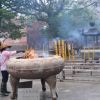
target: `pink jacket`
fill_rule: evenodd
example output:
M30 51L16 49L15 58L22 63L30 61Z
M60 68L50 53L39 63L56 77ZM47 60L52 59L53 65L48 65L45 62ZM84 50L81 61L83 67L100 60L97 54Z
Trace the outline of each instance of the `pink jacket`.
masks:
M9 57L12 56L16 54L16 51L8 51L4 50L1 54L1 71L7 70L6 69L6 65L7 61L11 58Z

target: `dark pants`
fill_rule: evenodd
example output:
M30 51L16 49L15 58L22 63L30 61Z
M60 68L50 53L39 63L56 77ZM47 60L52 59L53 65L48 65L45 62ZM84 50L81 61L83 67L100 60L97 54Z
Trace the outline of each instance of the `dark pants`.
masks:
M10 74L6 71L1 71L2 75L2 81L3 83L7 83L9 75Z

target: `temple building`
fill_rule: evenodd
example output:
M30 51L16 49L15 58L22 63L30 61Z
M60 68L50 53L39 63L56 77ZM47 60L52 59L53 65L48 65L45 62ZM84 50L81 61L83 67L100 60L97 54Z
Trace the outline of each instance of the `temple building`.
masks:
M84 38L84 46L98 46L99 45L98 41L99 39L100 33L95 26L95 22L90 22L90 29L87 31L83 30L82 33L82 34Z

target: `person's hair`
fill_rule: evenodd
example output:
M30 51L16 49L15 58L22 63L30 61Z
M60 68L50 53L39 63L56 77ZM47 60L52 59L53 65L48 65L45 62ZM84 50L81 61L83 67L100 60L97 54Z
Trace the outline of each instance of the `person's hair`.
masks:
M2 50L1 48L1 54L5 49L7 48L3 48Z

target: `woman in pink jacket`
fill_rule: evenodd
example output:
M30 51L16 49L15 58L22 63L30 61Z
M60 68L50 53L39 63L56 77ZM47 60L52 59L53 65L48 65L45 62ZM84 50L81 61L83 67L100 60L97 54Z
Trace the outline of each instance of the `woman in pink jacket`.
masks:
M1 69L2 77L1 90L1 94L4 96L9 96L7 95L11 92L7 91L7 84L9 75L6 69L6 65L7 61L11 58L9 57L12 56L16 54L17 53L22 52L20 51L9 51L9 49L11 46L12 45L5 43L1 43L3 44L0 44L1 58Z

